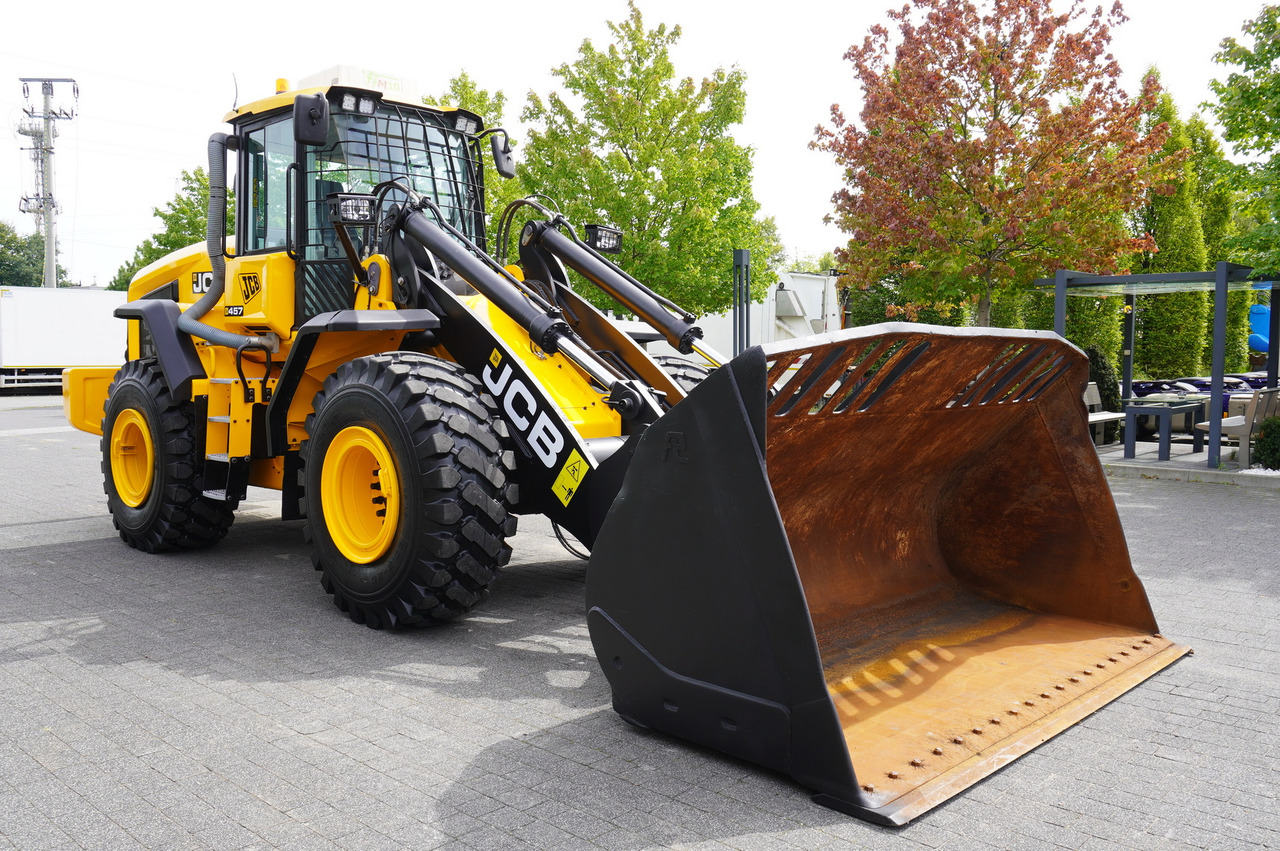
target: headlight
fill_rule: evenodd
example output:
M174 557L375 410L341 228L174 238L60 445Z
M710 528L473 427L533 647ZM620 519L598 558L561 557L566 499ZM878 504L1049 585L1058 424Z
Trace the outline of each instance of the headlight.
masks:
M347 225L362 225L372 223L374 218L374 208L375 198L371 195L343 194L334 193L327 198L328 207L331 221Z
M343 111L350 112L357 112L362 115L372 115L375 110L376 100L371 97L363 97L351 92L344 92L341 98L341 107Z
M621 245L622 233L619 229L604 225L589 224L585 226L586 236L586 244L601 253L614 254L621 254Z

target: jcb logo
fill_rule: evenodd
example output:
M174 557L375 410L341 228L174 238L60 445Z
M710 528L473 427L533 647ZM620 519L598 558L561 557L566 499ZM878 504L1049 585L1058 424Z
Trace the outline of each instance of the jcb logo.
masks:
M212 271L192 272L192 293L197 296L209 292L212 285L213 275Z
M238 276L244 304L247 303L260 292L261 288L260 277L255 273L243 273Z
M492 393L500 399L507 422L524 435L533 451L547 468L553 467L566 441L546 412L539 410L536 397L520 378L513 378L510 363L498 370L492 357L482 376L485 384ZM502 358L498 355L499 364Z

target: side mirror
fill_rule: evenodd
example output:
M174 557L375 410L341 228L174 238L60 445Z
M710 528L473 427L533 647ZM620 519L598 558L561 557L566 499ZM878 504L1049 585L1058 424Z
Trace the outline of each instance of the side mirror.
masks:
M496 127L491 136L491 145L495 169L502 178L510 179L516 177L516 169L512 152L510 141L505 130Z
M330 114L328 100L320 92L312 95L298 95L295 99L293 109L293 122L295 141L303 145L314 146L324 145L328 141L329 119Z

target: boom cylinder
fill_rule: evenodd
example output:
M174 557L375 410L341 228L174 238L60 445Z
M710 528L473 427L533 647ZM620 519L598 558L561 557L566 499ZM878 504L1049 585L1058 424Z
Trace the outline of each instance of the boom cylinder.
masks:
M420 211L407 210L401 224L405 233L414 238L504 312L528 331L532 341L549 354L561 353L580 368L595 382L606 388L613 388L620 378L589 349L577 344L572 330L555 309L543 310L515 285L504 279L498 271L490 267Z
M407 210L403 219L403 229L507 314L528 330L532 339L546 352L554 353L558 350L557 339L571 334L568 324L560 316L540 310L516 287L501 280L498 274L422 213L415 210Z
M689 319L677 316L663 306L656 295L615 266L544 222L529 222L522 237L522 242L528 240L545 249L596 285L662 333L669 344L685 355L707 346L701 345L702 330Z

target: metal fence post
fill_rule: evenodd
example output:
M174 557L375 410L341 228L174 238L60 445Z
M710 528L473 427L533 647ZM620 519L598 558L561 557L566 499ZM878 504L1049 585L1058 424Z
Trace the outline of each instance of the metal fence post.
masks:
M1223 411L1226 330L1228 297L1228 276L1230 264L1225 261L1218 261L1215 268L1215 289L1213 305L1213 340L1212 344L1210 409L1207 413L1209 423L1207 467L1215 470L1220 464L1221 440L1221 423ZM1247 435L1242 440L1248 440Z
M1055 296L1054 329L1057 334L1065 338L1066 308L1068 270L1058 269L1055 273Z
M750 302L750 251L746 249L733 249L733 288L734 292L733 315L733 353L735 357L750 346L749 308Z
M1136 333L1136 296L1131 293L1124 295L1124 309L1122 355L1122 381L1121 396L1126 399L1132 397L1132 391L1134 364L1134 349Z

